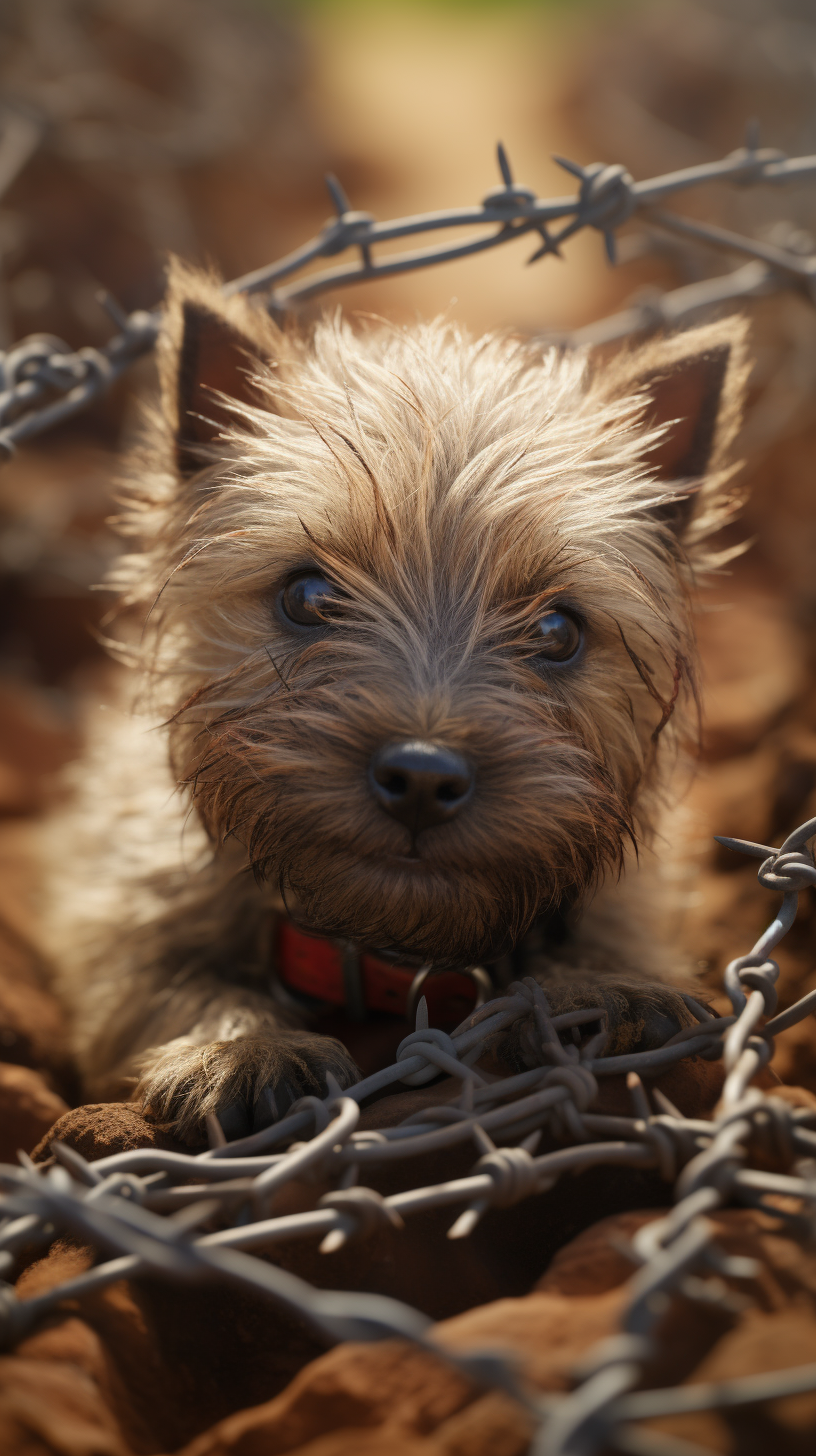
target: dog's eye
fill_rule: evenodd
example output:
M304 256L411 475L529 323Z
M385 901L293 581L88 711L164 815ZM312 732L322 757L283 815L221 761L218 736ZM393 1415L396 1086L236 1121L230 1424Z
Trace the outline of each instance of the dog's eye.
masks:
M581 625L573 616L563 610L555 609L544 614L537 622L537 655L551 661L564 662L574 657L581 645L583 634Z
M326 577L318 571L304 572L291 580L281 593L279 600L282 611L289 620L301 625L318 626L335 614L340 593Z

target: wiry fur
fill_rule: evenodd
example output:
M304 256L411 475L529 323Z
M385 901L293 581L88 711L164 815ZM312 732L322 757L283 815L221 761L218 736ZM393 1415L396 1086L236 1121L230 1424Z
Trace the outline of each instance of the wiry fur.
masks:
M176 265L162 357L163 404L131 472L128 528L138 536L139 550L121 560L115 583L125 602L150 608L139 656L153 706L169 725L174 843L192 810L186 863L141 873L108 901L103 949L66 958L70 995L83 1006L79 1050L91 1093L105 1092L143 1056L142 1094L158 1114L189 1132L203 1114L286 1079L285 1056L301 1058L289 1081L311 1089L329 1066L342 1081L354 1072L342 1049L305 1036L268 995L270 924L282 905L312 929L437 964L506 958L547 912L576 917L608 871L614 883L635 841L647 842L654 829L662 781L694 704L694 650L688 593L705 538L734 506L724 487L746 374L742 328L733 321L655 343L594 370L590 359L500 337L473 340L448 323L401 329L379 322L355 329L338 317L322 320L309 336L281 333L262 312ZM410 833L378 809L365 780L369 757L384 742L419 737L460 749L476 766L476 796L466 813L421 835L421 861L408 863ZM680 536L672 505L691 483L657 479L653 463L667 427L651 422L652 381L719 350L728 361L706 465ZM179 370L191 308L219 319L245 341L247 370L237 399L210 395L218 439L189 447L202 466L191 478L178 478ZM341 616L316 633L285 624L275 597L293 572L314 565L344 592ZM586 649L575 664L542 666L535 658L535 619L555 602L572 606L586 621ZM637 934L582 952L580 930L574 946L544 960L627 976L661 975L655 956L636 950ZM120 832L113 820L99 847L116 856Z

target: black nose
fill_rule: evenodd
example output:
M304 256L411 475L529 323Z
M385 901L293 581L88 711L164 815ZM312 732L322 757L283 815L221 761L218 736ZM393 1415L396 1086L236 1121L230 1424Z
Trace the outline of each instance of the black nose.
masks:
M474 772L462 755L450 749L420 740L388 743L373 756L369 769L369 778L375 796L381 808L416 834L421 830L449 821L465 806L472 794L474 783Z

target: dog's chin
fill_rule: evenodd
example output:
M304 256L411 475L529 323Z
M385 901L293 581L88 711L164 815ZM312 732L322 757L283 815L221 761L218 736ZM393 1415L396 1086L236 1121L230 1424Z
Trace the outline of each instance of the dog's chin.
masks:
M508 894L508 883L504 881L501 902L491 881L477 873L461 874L431 866L418 855L389 855L373 861L345 857L321 865L319 874L311 864L306 874L291 862L281 879L284 902L292 919L313 933L354 942L370 952L405 965L463 966L493 960L510 951L535 916L537 906L526 896Z

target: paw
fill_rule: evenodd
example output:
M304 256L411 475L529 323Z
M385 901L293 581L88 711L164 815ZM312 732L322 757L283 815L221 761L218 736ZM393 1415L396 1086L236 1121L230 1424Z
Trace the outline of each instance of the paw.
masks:
M636 980L604 978L540 980L552 1017L598 1009L599 1016L557 1030L563 1046L581 1047L605 1029L608 1039L595 1055L610 1056L646 1051L661 1046L694 1019L680 994L673 986ZM518 1071L546 1062L548 1058L533 1017L525 1016L498 1036L494 1051L500 1061Z
M186 1143L204 1142L207 1115L217 1117L229 1141L245 1136L282 1118L290 1106L304 1095L327 1096L326 1073L331 1074L343 1088L359 1080L360 1072L344 1047L333 1038L306 1033L280 1032L241 1036L199 1045L181 1039L147 1054L142 1060L141 1077L134 1096L147 1116Z

